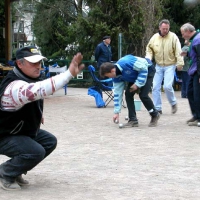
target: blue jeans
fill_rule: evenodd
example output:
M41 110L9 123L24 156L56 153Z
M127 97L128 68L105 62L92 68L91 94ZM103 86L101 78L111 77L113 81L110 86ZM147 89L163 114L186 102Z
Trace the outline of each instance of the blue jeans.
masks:
M37 165L55 149L57 144L57 140L55 136L54 136L50 133L44 130L40 129L36 137L35 138L31 138L27 136L23 135L8 136L0 139L0 154L7 156L12 158L0 165L0 176L8 180L13 181L14 181L16 177L22 174L25 174Z
M187 95L191 111L192 114L194 118L198 120L200 123L200 86L199 79L200 79L197 73L196 73L192 76L190 76L190 80L189 81Z
M173 84L174 80L174 75L176 67L175 65L166 66L164 67L157 64L156 65L156 72L154 76L153 83L152 95L154 104L156 109L159 111L162 110L161 90L162 81L164 81L163 83L163 87L168 100L171 105L172 106L176 104L176 98L174 94Z

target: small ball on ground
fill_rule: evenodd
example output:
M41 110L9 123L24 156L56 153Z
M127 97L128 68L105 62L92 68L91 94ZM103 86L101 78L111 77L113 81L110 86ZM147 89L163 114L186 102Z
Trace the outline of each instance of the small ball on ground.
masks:
M119 128L123 128L123 124L120 123L119 126Z

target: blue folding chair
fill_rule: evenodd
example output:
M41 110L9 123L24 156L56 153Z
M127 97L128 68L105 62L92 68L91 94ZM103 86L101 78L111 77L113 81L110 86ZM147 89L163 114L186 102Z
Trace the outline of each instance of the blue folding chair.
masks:
M112 78L108 78L108 79L101 80L98 78L97 77L95 73L96 70L95 69L91 64L90 66L89 64L88 69L92 77L93 82L95 87L99 89L99 91L104 92L107 96L106 98L104 107L105 107L112 101L114 101L113 87L113 83Z

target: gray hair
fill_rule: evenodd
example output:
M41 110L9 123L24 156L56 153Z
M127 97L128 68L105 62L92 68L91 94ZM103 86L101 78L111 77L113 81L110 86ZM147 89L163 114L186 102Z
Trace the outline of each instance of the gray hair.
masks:
M164 23L165 24L169 24L170 26L170 24L169 20L165 19L161 20L159 23L159 27Z
M20 58L22 59L18 59L22 65L23 63L24 65L24 58Z
M195 27L191 24L189 23L185 23L185 24L181 26L181 30L185 31L189 30L187 31L194 32L195 31Z

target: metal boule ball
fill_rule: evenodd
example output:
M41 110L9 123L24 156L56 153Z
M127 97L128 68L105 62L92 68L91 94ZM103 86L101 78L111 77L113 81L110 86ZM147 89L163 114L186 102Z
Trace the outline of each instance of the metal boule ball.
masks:
M119 128L123 128L123 124L120 123L119 126Z
M128 116L127 117L126 115L125 120L128 120Z
M198 121L197 126L200 127L200 122L199 123Z

